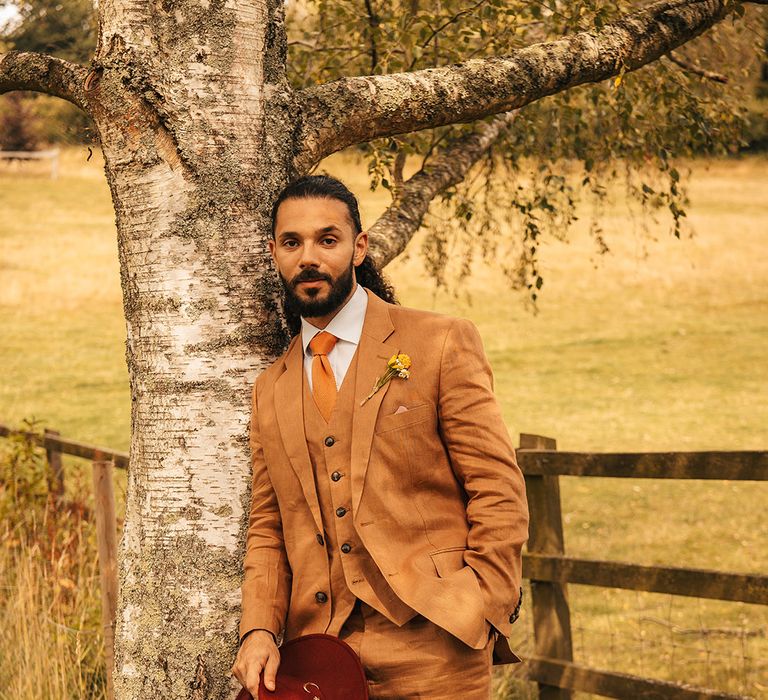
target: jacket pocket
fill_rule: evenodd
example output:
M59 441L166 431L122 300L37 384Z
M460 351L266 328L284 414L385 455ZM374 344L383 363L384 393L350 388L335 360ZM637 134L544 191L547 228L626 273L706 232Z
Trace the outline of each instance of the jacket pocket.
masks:
M437 575L442 578L446 578L465 567L464 557L464 553L468 548L465 546L455 546L434 551L430 553Z
M402 412L379 416L376 422L374 431L377 434L394 430L428 420L432 412L432 408L430 404L423 404Z

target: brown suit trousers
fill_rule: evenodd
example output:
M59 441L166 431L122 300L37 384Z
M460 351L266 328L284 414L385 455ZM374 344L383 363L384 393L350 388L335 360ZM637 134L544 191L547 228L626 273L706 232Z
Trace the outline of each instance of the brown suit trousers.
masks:
M373 700L401 700L405 698L428 698L432 700L489 700L491 695L492 637L484 649L472 649L452 635L420 615L399 627L365 603L358 603L338 635L352 647L361 659L368 682L369 697Z

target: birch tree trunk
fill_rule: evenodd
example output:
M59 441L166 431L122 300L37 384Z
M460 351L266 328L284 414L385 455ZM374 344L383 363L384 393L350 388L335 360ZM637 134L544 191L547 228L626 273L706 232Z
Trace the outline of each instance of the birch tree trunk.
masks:
M247 432L251 386L256 375L280 353L285 340L277 310L277 284L267 254L270 201L296 172L292 164L295 151L292 122L283 111L280 94L288 95L284 71L285 40L279 0L140 2L101 0L101 36L94 70L86 81L85 95L99 131L116 215L132 401L132 442L124 532L122 537L115 687L119 700L158 698L226 698L240 688L230 672L240 610L239 588L250 492Z

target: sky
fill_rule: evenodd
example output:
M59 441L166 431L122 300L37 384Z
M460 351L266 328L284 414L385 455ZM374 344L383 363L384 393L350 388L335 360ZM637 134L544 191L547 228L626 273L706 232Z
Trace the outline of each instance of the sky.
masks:
M15 6L8 6L6 7L0 8L0 27L9 19L13 17L17 14Z

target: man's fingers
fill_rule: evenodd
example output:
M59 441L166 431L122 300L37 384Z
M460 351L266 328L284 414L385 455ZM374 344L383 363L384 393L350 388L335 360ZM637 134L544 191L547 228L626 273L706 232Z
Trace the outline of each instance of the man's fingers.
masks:
M245 677L243 685L254 698L258 698L258 690L260 681L260 677L262 669L262 664L256 663L250 666Z
M264 665L262 661L257 661L251 660L247 665L240 663L236 663L232 669L233 674L241 684L254 698L258 697L258 690L261 672Z
M254 698L258 697L258 690L262 676L266 688L271 691L275 689L275 679L280 660L279 652L274 643L274 639L268 631L257 631L248 637L239 650L236 661L232 668L232 672L241 684Z
M280 661L279 651L275 648L269 657L264 668L264 682L267 689L271 691L275 689L275 680Z
M245 668L237 661L233 666L231 670L232 673L235 677L241 684L241 685L245 686Z

